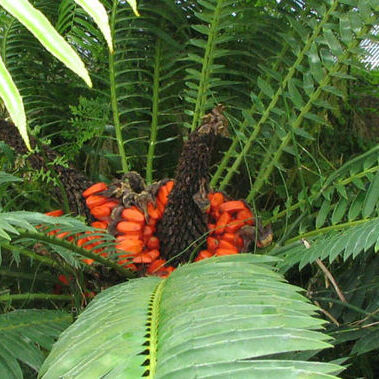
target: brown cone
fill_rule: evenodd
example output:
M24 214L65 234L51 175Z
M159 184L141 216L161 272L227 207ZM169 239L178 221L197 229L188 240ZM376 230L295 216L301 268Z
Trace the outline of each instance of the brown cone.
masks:
M169 196L163 217L157 224L157 236L160 240L161 246L161 255L172 264L176 265L181 262L188 262L194 248L205 241L207 230L207 224L208 216L205 210L209 204L207 197L209 166L215 136L224 132L226 125L226 120L222 114L223 106L218 106L203 118L203 124L195 131L190 134L188 140L185 144L178 165L175 180L175 185Z

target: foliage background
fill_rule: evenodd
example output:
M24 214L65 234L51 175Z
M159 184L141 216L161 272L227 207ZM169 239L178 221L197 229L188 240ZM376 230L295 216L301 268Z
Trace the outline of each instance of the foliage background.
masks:
M378 38L370 32L377 23L378 9L374 1L287 1L167 0L138 2L141 17L136 18L124 2L102 1L109 15L116 53L110 54L102 35L88 15L71 0L35 0L34 4L78 52L90 72L93 88L89 88L47 52L18 21L0 9L0 32L1 54L24 99L30 131L39 140L60 153L65 164L72 164L95 181L120 177L125 170L137 170L150 181L173 176L179 152L186 135L198 125L202 115L218 103L226 104L231 136L220 141L213 160L211 184L237 198L246 198L266 224L273 224L275 244L259 253L278 256L284 259L278 267L290 282L306 289L308 298L323 309L323 317L328 320L327 333L334 338L335 350L320 352L318 359L350 358L344 377L375 377L377 368L378 304L378 198L379 194L378 153L378 70L360 63L365 52L360 46L361 41ZM48 211L61 205L55 197L46 196L47 190L57 185L50 170L34 171L5 144L0 143L2 172L0 183L2 211ZM66 298L52 298L45 289L55 285L57 265L46 269L34 254L33 260L9 246L6 240L2 243L1 292L13 294L44 293L45 297L32 303L4 302L3 313L24 307L70 309ZM46 258L59 256L58 267L65 272L73 267L77 281L68 292L74 294L75 314L84 307L82 296L84 282L78 269L81 250L71 259L63 247L49 244ZM16 233L11 228L29 229L17 214L3 219L0 227L14 243ZM34 239L21 239L18 244L33 252ZM43 221L36 216L27 222L33 227ZM115 133L119 125L122 139Z

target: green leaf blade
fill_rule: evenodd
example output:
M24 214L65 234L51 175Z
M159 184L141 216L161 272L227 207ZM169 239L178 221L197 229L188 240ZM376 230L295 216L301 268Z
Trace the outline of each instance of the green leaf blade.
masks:
M99 295L62 336L45 362L41 372L43 378L77 375L84 377L140 377L149 369L151 377L158 378L188 377L195 373L199 378L214 372L238 378L239 372L268 375L276 371L285 376L295 372L306 372L317 377L340 371L339 366L319 363L310 363L299 360L293 363L279 359L263 359L268 354L320 349L330 347L328 336L317 331L324 322L313 317L317 308L298 293L301 289L286 283L280 275L273 271L271 265L276 259L271 257L240 254L236 256L214 258L191 264L180 266L165 280L152 277L136 279L109 289ZM245 358L257 357L257 361L241 362ZM146 348L151 355L141 354ZM144 361L151 363L144 367Z
M363 207L362 213L364 218L368 218L371 215L375 208L378 202L379 198L379 172L378 170L367 192Z
M138 281L134 280L111 288L97 296L85 311L79 316L78 321L65 331L47 359L41 369L41 377L46 378L54 378L61 375L70 375L80 372L87 377L100 377L106 374L112 377L113 371L122 372L123 377L141 377L146 369L141 365L147 357L140 354L146 349L143 345L145 339L149 300L160 279L151 276ZM62 351L67 351L66 356L62 355ZM103 315L99 317L99 312Z
M77 4L81 6L94 20L98 26L102 33L108 45L110 52L113 52L113 45L111 33L107 13L104 7L99 0L74 0Z
M31 150L30 142L27 131L26 120L26 116L23 101L21 96L10 74L6 68L0 54L0 95L3 100L12 120L16 126L20 133L28 149Z
M348 203L346 199L345 198L341 198L337 204L333 212L331 220L332 221L332 225L334 225L340 222L344 216L347 208Z
M92 87L92 83L84 64L77 53L73 49L55 29L44 15L30 4L27 0L19 0L15 2L11 0L0 0L0 5L4 7L5 9L22 23L41 43L48 51L84 80L90 88Z
M324 200L316 218L316 229L318 229L322 226L323 226L326 220L328 214L330 210L331 202L328 200Z
M137 1L135 0L127 0L128 5L129 4L133 11L136 16L140 16L140 15L137 8Z

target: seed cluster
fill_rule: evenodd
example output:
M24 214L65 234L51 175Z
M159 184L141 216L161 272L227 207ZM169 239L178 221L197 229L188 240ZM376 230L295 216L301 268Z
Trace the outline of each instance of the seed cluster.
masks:
M118 199L109 198L101 194L108 190L106 183L97 183L87 189L83 194L90 212L97 220L90 225L101 229L107 229L112 221L112 212L115 211L121 216L114 229L117 243L116 248L121 252L118 256L118 264L135 271L141 271L147 274L156 275L163 277L167 277L174 269L174 267L165 265L166 261L160 258L160 240L154 235L156 228L156 224L162 217L168 200L168 196L174 185L174 181L168 181L159 188L155 202L147 202L147 214L136 206L123 207Z
M162 219L171 192L174 187L174 180L165 180L157 189L155 198L146 204L146 209L142 209L136 205L125 206L121 203L121 199L116 197L109 197L110 192L108 186L102 182L94 184L82 193L90 213L96 220L90 224L93 228L110 231L116 238L116 247L118 252L117 263L126 268L145 274L166 277L175 269L160 255L160 241L156 234L157 223ZM255 217L245 202L238 200L229 200L222 192L212 192L207 194L207 207L205 211L207 218L207 232L204 236L206 243L206 249L200 251L195 258L195 262L210 257L237 254L248 250L250 244L255 239ZM68 241L74 241L78 246L92 251L106 258L107 254L102 247L95 248L104 242L98 236L88 232L79 236L73 237L68 237ZM61 233L58 229L48 233L56 235L59 239L67 236L67 232ZM60 210L47 213L52 216L59 216L64 213ZM90 265L95 261L87 258L82 261ZM259 248L259 238L257 244Z
M118 263L134 270L144 270L148 274L160 274L160 276L166 276L173 270L172 266L164 267L166 261L160 257L160 241L155 234L157 222L162 218L167 204L169 195L174 186L174 181L169 181L159 188L155 202L147 203L147 218L142 210L135 206L123 209L121 213L121 221L117 222L116 231L117 248L125 253L119 256ZM243 201L230 201L220 192L208 193L209 206L206 211L209 221L208 225L207 250L201 250L195 259L197 261L214 255L218 256L236 254L247 249L250 242L245 236L247 227L255 225L255 220L252 212ZM104 183L97 183L83 193L91 213L98 220L91 225L105 230L111 221L111 210L120 204L113 200L98 194L108 189Z
M207 212L209 216L208 230L209 234L207 238L207 250L201 250L195 261L214 256L233 255L247 250L253 238L254 231L255 219L252 212L243 201L227 200L223 193L220 192L208 193L208 198L210 202L210 206ZM248 235L252 238L246 238Z

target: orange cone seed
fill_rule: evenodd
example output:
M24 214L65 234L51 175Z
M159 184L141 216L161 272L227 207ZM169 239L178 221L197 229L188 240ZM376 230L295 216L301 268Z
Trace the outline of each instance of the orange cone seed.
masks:
M63 215L64 214L63 210L59 209L60 210L56 210L45 213L45 215L55 217L59 217Z
M82 193L82 195L85 199L86 198L91 195L101 192L108 189L106 188L108 188L106 184L102 182L100 182L91 186Z
M209 198L211 203L211 208L218 208L224 201L224 195L221 193L215 193L213 194L209 194Z
M229 249L225 249L219 248L221 249L217 249L215 253L216 256L220 256L231 255L238 254L238 253L237 249L232 249L234 250Z
M90 212L93 216L99 220L103 220L105 218L109 217L111 213L111 209L108 207L104 205L100 205L102 206L97 206L91 209Z
M122 241L117 245L116 246L118 249L123 250L127 252L138 254L142 252L144 245L142 241L140 240L127 239L123 241Z
M242 201L227 201L220 205L219 208L220 213L225 212L231 212L229 213L241 211L247 209L245 205Z
M246 224L253 225L255 224L255 220L253 219L253 215L251 211L247 209L245 209L238 212L236 217L237 219L242 221Z
M236 250L236 251L238 250L233 243L231 243L221 239L219 244L219 248L223 249Z
M196 259L195 260L195 261L199 261L213 256L213 255L210 251L206 250L201 250L198 255Z
M145 217L143 213L137 207L133 206L132 207L125 209L124 210L122 213L122 218L127 219L125 220L130 221L143 224L145 223Z
M158 199L164 207L167 204L169 191L168 190L166 186L162 186L158 192Z
M86 204L89 209L91 209L95 207L100 206L107 202L108 200L105 196L95 195L90 195L86 200Z
M92 223L91 222L91 226L95 228L102 229L107 229L108 225L108 223L103 221L96 221Z
M175 268L167 265L166 260L160 258L160 242L158 237L154 235L156 223L162 218L171 191L174 186L174 181L169 181L158 189L156 200L148 203L146 215L142 210L135 206L124 208L121 214L121 219L116 226L116 247L119 251L117 261L122 266L134 271L143 270L146 274L167 277ZM254 215L245 203L239 200L229 200L222 192L213 192L208 194L210 205L208 212L208 229L209 233L206 239L206 244L196 257L195 262L214 256L218 256L238 254L241 250L244 244L243 240L238 233L242 226L255 224ZM86 204L95 219L91 226L98 229L106 230L111 220L110 216L113 208L120 205L119 200L101 195L108 188L105 183L101 182L93 185L83 192L83 196L86 200ZM102 248L94 249L103 242L100 236L93 236L90 231L80 235L67 237L67 232L61 233L58 229L48 233L59 238L65 238L81 247L94 252L104 257L109 256ZM63 211L57 210L45 214L57 217L63 215ZM83 262L90 265L94 263L94 259L84 258Z
M160 247L160 242L158 238L154 236L151 236L147 242L147 248L152 249L159 249Z
M147 210L148 208L148 213L150 217L151 218L155 219L159 219L161 216L160 212L157 207L154 206L153 203L148 203Z
M135 232L141 232L142 228L142 225L139 223L134 222L130 221L122 221L117 224L117 230L122 233Z
M222 234L224 231L226 227L230 222L232 218L229 213L226 213L226 212L222 214L221 215L217 221L215 232L215 234Z

